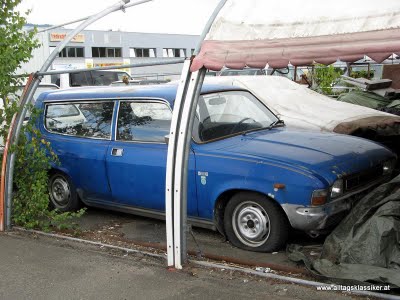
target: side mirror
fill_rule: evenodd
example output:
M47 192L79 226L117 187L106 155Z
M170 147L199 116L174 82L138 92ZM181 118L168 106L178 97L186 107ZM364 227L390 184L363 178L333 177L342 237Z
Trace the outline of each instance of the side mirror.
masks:
M169 135L165 135L164 138L165 143L168 145L169 143Z

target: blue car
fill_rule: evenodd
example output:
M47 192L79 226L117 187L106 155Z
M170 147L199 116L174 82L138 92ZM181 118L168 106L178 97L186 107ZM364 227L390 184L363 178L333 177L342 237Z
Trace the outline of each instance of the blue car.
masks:
M204 85L201 91L193 128L188 179L188 210L189 220L194 225L218 230L227 237L232 244L243 249L268 252L277 250L285 245L290 229L295 228L315 235L327 230L338 223L361 196L380 183L389 180L397 158L389 149L371 141L346 135L289 130L269 109L247 90L230 86ZM48 187L52 206L62 211L70 211L78 208L81 202L89 206L99 207L151 217L164 218L167 144L173 105L177 90L176 85L157 85L153 86L79 88L42 93L35 106L43 111L37 125L43 135L51 144L61 163L50 171Z

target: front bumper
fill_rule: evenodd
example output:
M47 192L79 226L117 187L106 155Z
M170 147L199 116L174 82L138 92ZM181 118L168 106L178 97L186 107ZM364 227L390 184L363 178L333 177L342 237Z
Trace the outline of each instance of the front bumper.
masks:
M389 179L385 177L353 192L347 194L324 205L318 206L305 206L294 204L282 204L282 207L286 214L292 227L312 234L317 234L328 230L338 224L348 213L355 203L371 191L375 187L381 183L386 181Z

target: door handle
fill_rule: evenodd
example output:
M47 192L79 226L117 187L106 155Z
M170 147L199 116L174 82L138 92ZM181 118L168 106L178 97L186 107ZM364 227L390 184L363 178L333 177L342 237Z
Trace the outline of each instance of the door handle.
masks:
M123 149L121 148L112 148L111 155L114 156L122 156L123 154Z

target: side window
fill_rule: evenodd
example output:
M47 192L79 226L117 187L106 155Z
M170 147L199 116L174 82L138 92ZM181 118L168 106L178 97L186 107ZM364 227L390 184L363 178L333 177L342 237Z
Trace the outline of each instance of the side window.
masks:
M109 139L111 135L111 125L113 112L114 102L105 102L83 103L77 102L73 104L48 104L46 108L45 123L46 129L51 132L82 137L88 137L105 139Z
M166 104L157 102L143 102L121 101L119 109L117 128L117 140L126 141L160 142L165 142L165 136L169 133L172 114L171 110Z

